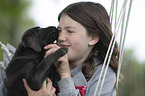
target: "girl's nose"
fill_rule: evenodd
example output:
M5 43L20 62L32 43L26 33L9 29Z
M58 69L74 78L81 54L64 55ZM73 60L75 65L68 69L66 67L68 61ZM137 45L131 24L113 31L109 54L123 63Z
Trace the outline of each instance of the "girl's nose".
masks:
M64 31L61 31L59 34L58 41L66 41L66 35Z

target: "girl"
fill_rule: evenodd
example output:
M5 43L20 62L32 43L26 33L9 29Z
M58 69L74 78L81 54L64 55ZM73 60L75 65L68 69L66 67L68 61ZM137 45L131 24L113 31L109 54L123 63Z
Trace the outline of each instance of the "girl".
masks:
M101 5L97 3L89 2L77 2L79 3L75 3L68 6L59 14L58 19L59 22L58 29L60 33L57 43L59 44L51 44L45 47L45 49L50 49L46 52L46 56L54 52L61 47L68 47L69 50L67 54L63 57L58 60L56 66L57 71L59 75L59 76L56 75L57 79L60 75L60 79L53 81L55 86L56 84L59 88L59 91L58 96L79 96L80 94L79 90L74 88L76 87L74 86L82 86L86 85L86 89L85 96L93 96L98 80L102 66L103 61L105 57L108 46L112 35L110 22L109 17L104 7ZM101 96L115 96L116 94L115 84L116 80L116 74L118 66L118 60L117 58L118 54L118 50L116 45L111 59L110 66L108 70L101 94ZM44 82L44 84L43 88L38 91L45 93L43 94L49 94L45 96L52 96L55 94L50 79L47 79L48 83ZM33 90L29 89L29 88L25 81L24 84L30 96L35 96L40 92L36 93Z

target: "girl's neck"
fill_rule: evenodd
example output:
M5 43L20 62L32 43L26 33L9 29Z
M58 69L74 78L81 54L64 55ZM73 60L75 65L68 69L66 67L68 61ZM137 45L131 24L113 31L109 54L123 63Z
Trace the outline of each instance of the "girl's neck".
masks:
M83 65L86 58L82 59L84 58L77 60L73 61L69 61L70 67L70 69L72 69L80 65Z
M72 69L82 64L83 63L75 62L71 62L69 63L70 65L70 69Z

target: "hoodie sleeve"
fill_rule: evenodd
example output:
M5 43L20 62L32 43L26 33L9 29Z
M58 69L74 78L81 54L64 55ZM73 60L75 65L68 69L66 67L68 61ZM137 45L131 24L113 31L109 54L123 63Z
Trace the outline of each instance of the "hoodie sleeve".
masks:
M75 89L75 86L72 78L66 78L62 80L61 80L58 82L59 92L57 95L58 96L81 96L78 89Z

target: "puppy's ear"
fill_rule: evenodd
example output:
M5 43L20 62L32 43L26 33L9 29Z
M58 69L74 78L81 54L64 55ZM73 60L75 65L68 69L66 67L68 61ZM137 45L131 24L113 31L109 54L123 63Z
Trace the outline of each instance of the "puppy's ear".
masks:
M25 34L22 38L22 42L24 47L26 48L30 47L28 48L31 48L37 52L41 52L41 48L39 44L38 38L37 38L34 36L30 34Z

